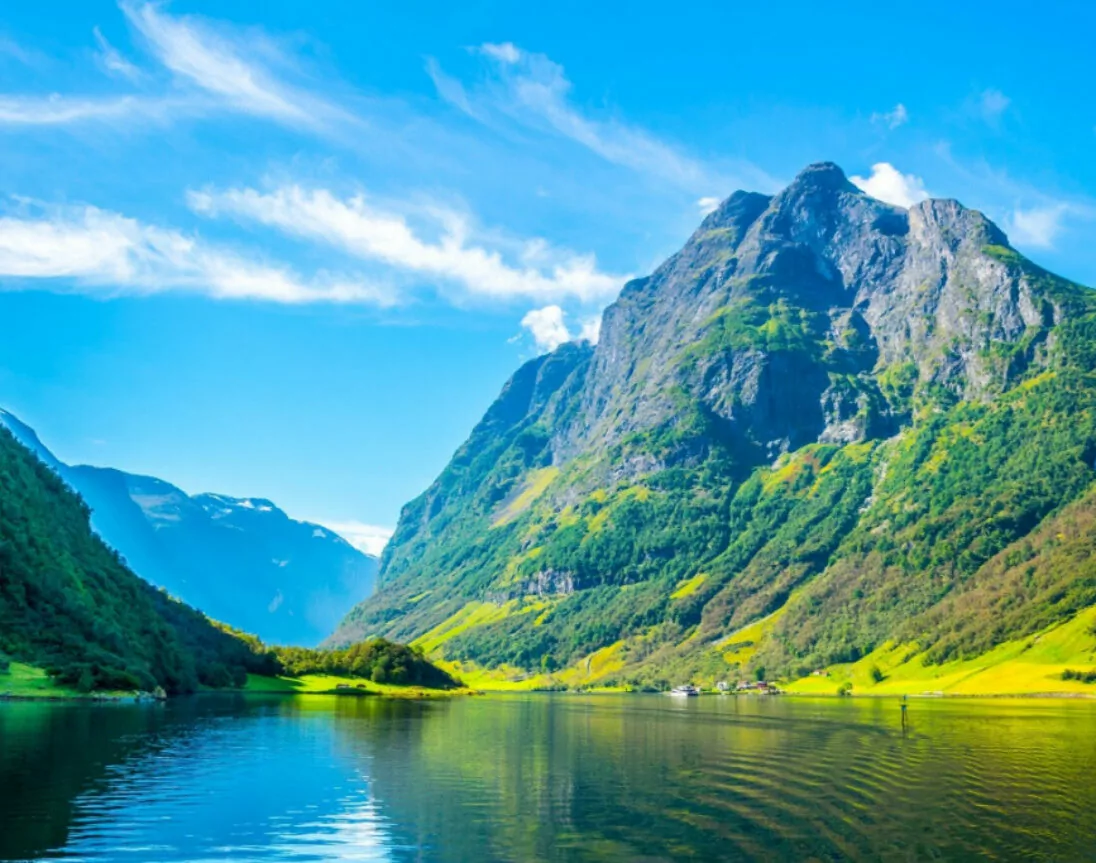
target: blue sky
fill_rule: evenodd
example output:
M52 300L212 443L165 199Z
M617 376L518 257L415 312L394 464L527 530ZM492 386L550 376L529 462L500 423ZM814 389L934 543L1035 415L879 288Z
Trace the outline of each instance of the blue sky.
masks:
M869 3L701 4L554 4L315 2L44 2L6 7L0 34L0 403L31 423L61 458L158 475L188 490L269 497L292 514L331 524L363 542L395 524L400 506L431 482L518 363L569 338L595 338L598 314L628 276L646 273L680 245L712 203L739 187L773 192L810 161L833 159L874 195L906 205L925 196L954 197L985 211L1041 265L1095 285L1096 109L1090 47L1096 9L1088 3L922 3L887 9Z

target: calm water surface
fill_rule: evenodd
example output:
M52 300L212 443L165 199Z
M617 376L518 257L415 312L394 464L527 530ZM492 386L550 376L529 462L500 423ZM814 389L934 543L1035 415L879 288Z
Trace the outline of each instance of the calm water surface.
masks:
M101 706L0 702L0 860L52 858L95 861L388 860L442 861L631 860L1096 860L1096 704L1089 702L913 701L908 734L903 735L897 700L763 698L557 695L469 698L433 703L321 697L208 696L156 705Z

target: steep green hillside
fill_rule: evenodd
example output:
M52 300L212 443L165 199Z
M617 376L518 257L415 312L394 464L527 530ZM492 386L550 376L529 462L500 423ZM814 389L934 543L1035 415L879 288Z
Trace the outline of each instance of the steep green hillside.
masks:
M0 654L52 671L56 683L86 691L96 689L151 690L160 685L169 693L191 692L201 684L217 687L243 684L248 671L271 672L271 656L254 652L250 643L214 625L207 618L135 577L89 528L89 512L82 500L5 429L0 429Z
M928 200L907 211L872 199L853 187L835 165L812 165L776 197L737 192L709 216L683 249L650 276L630 283L605 313L599 345L569 344L521 368L434 484L406 508L382 563L381 590L350 614L332 640L341 644L370 633L411 640L464 669L485 668L545 684L656 682L778 673L797 678L820 666L854 663L891 643L928 665L965 660L1070 619L1096 601L1085 514L1096 480L1096 305L1088 290L1048 273L1020 256L993 222L953 201Z

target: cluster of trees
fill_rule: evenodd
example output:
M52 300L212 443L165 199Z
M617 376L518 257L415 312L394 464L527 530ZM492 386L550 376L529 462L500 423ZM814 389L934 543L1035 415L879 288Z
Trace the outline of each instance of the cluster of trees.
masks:
M420 647L399 644L380 637L357 643L345 649L328 650L293 647L276 647L273 652L284 674L295 676L307 674L323 674L366 678L376 683L398 685L414 685L433 688L449 688L459 685L449 674L426 659Z

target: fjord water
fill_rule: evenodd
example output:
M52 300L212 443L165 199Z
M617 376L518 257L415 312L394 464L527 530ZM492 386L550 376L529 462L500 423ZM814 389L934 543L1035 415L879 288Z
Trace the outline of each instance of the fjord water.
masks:
M0 702L0 859L211 861L216 860L752 860L1091 859L1096 835L1096 702L912 700L905 734L897 700L704 697L531 695L416 702L365 698L205 696L155 706Z

